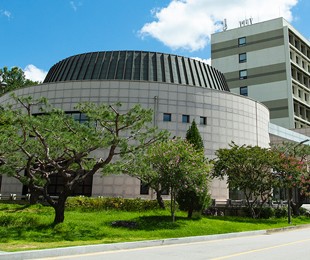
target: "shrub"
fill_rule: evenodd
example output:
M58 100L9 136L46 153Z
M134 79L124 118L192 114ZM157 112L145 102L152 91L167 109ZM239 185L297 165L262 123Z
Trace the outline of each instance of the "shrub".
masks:
M288 207L279 207L281 208L276 208L275 211L275 217L277 218L281 218L286 217L288 213L287 208Z
M300 215L303 216L309 217L310 215L310 211L305 208L301 207L300 210Z
M257 216L260 210L260 213L258 217L258 218L267 219L271 218L275 216L275 212L273 208L269 207L265 207L261 208L258 207L254 208L254 209ZM244 208L244 212L246 217L252 217L252 215L249 208Z
M260 218L267 219L271 218L275 216L275 212L273 208L269 207L264 207L261 209Z
M156 200L146 200L139 198L134 199L114 198L110 198L100 197L96 198L88 197L70 197L67 201L66 206L68 210L73 209L78 209L91 211L100 210L113 210L136 211L140 211L160 209Z
M210 196L206 191L196 192L198 191L187 189L189 190L180 190L178 194L176 199L180 210L189 212L188 213L188 217L191 218L194 211L199 212L201 213L203 209L208 207L210 204Z

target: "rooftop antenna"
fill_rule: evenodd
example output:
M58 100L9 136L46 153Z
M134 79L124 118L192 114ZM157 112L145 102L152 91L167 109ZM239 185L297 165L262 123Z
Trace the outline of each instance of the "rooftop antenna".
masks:
M227 30L227 19L225 18L222 22L222 27L223 25L222 30L225 31Z

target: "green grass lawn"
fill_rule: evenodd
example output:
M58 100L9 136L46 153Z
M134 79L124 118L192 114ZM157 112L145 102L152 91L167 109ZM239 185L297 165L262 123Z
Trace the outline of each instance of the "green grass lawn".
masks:
M33 206L28 206L5 204L0 204L0 251L14 251L47 248L104 243L109 243L137 241L181 237L206 235L245 231L278 228L288 226L286 218L280 219L257 220L234 217L203 217L190 220L186 218L186 213L181 212L177 212L176 222L172 223L169 211L158 210L141 212L107 211L86 212L76 211L66 211L65 218L65 222L54 227L50 224L53 223L54 213L52 208L39 205ZM114 227L110 223L121 220L126 221L133 221L137 223L136 228ZM310 223L310 218L301 217L292 219L292 225L306 224Z

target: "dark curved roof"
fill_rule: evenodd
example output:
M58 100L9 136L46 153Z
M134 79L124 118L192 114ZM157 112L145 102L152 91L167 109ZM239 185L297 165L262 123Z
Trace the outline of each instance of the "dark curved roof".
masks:
M226 81L222 73L208 65L197 60L180 56L155 52L137 51L105 51L101 52L94 52L81 54L69 57L57 63L50 69L43 83L54 82L84 80L132 80L171 83L203 87L225 91L229 91Z

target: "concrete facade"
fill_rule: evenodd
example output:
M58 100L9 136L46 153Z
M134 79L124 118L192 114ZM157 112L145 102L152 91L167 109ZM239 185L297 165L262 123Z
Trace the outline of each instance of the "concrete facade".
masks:
M227 147L232 140L239 145L257 145L268 148L270 142L268 130L269 124L269 111L264 105L247 97L242 96L226 91L205 87L182 84L139 80L110 79L100 80L69 80L45 83L39 85L16 90L15 94L19 96L30 96L34 98L47 97L51 105L70 112L75 111L75 106L80 102L109 103L122 102L122 109L126 110L139 102L143 107L154 109L154 124L160 129L166 129L170 131L172 136L184 137L193 119L197 122L200 133L204 141L205 153L208 158L213 159L216 149ZM111 196L155 198L151 191L148 195L140 195L140 180L127 176L108 176L102 177L99 173L94 176L92 183L92 196ZM228 198L228 192L226 181L214 180L211 185L211 194L213 199L224 200ZM22 185L14 179L2 177L1 193L6 194L11 193L22 194ZM9 104L13 102L9 94L0 97L0 104ZM164 121L162 116L166 113L171 114L171 121ZM189 116L189 122L182 122L183 115Z
M310 126L310 45L309 41L304 37L285 20L281 18L276 19L245 26L238 28L213 34L211 38L211 50L212 66L220 70L225 76L230 90L235 93L248 96L266 105L270 111L270 122L289 129L308 127Z

